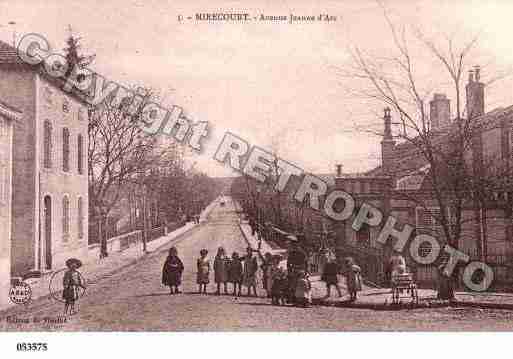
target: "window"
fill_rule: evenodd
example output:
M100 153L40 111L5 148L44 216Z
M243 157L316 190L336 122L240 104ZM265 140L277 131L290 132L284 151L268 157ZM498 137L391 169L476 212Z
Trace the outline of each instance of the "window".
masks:
M63 131L63 142L62 146L63 152L63 171L65 172L69 172L69 162L70 156L69 143L70 137L68 128L64 128Z
M63 211L62 218L62 225L63 241L66 242L69 240L69 200L67 196L64 196L62 206Z
M422 207L416 207L416 230L418 234L428 234L436 236L443 236L443 231L441 226L438 221L441 219L441 212L439 207L430 207L426 209ZM452 222L453 218L451 217L451 213L447 207L447 217L450 226L455 225Z
M43 162L44 168L51 168L52 166L52 127L49 121L45 121L44 124L44 134L43 138L44 142L43 156Z
M84 226L83 228L84 222L84 216L83 205L83 201L81 197L79 197L78 200L77 209L78 207L78 239L82 239L84 235Z
M369 248L370 246L370 231L369 227L365 222L361 227L359 231L357 231L356 235L357 245L358 245L365 248Z
M66 99L64 99L63 102L62 109L64 113L68 113L69 111L69 101Z
M77 160L78 172L79 174L83 174L83 137L80 133L78 136L77 143Z

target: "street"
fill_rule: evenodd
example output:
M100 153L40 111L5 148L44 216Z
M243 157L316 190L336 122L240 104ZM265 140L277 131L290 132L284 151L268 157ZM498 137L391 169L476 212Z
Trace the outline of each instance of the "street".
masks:
M211 331L291 331L380 330L513 330L513 313L509 311L451 308L379 311L318 306L310 308L282 307L272 306L264 294L259 281L259 298L249 297L216 296L212 294L215 290L212 273L209 287L210 295L196 295L196 261L202 248L208 249L212 264L218 246L224 246L229 256L234 250L243 254L247 245L238 227L238 217L230 200L223 206L216 206L209 215L208 221L167 245L133 266L122 269L108 278L89 284L85 296L79 301L80 309L78 314L65 319L65 323L33 323L32 318L57 318L62 315L63 305L53 299L43 298L34 301L26 308L19 306L0 313L0 328L4 331ZM161 285L161 272L168 250L171 245L175 245L186 268L183 276L182 294L170 296L168 288ZM13 323L13 316L20 322L27 318L29 323Z

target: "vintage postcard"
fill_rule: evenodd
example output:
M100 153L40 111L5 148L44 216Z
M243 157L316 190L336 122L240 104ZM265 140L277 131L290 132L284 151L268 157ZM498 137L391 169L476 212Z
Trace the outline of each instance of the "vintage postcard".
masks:
M0 332L194 332L511 331L513 327L513 57L510 44L512 3L459 1L241 1L5 0L0 2ZM15 351L50 351L45 341L18 341Z

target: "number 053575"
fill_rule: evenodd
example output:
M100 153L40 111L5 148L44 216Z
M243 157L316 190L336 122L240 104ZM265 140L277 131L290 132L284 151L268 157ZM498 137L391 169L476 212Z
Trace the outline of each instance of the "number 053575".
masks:
M48 344L46 343L17 343L17 351L47 351L48 349Z

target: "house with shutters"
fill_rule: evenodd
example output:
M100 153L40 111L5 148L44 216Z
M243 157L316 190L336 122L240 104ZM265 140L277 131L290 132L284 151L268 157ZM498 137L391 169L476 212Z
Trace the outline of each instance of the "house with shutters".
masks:
M58 80L49 76L41 67L29 65L23 62L14 47L0 41L0 100L23 114L21 119L12 122L12 181L10 200L11 212L7 226L0 226L4 230L9 227L10 236L1 238L2 250L10 246L9 270L11 277L21 277L30 272L43 272L62 268L66 259L72 256L82 258L87 254L88 222L88 175L87 160L88 136L88 106L79 96L63 91ZM3 147L1 153L4 158L7 151ZM7 268L2 265L2 276Z

